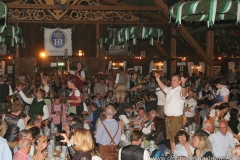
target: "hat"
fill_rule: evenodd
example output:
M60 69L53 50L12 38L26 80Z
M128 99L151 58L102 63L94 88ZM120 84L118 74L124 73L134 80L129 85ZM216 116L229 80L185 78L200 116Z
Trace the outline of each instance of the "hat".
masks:
M73 129L83 128L82 124L78 122L77 122L71 125L72 130Z
M78 117L74 117L72 120L72 121L78 123L76 122L81 123L81 121Z
M121 105L123 108L124 109L130 109L132 107L130 103L128 102L126 102Z

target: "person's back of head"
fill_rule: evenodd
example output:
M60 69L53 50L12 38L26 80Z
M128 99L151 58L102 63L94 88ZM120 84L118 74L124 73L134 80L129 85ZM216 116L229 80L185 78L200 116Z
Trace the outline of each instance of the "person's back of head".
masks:
M203 124L202 128L207 131L211 133L214 131L214 125L212 121L211 120L207 120L203 122Z
M133 130L130 137L132 144L134 144L140 146L143 138L143 133L142 132L137 130Z
M11 107L11 112L13 113L17 113L18 111L22 111L22 109L23 109L21 104L18 102L14 102Z
M8 127L5 121L1 119L0 120L0 137L3 137L4 136L6 132Z
M114 115L116 111L115 110L113 106L112 105L108 105L105 110L106 118L110 118L108 119L113 118Z
M2 75L0 75L0 82L4 82L4 76Z

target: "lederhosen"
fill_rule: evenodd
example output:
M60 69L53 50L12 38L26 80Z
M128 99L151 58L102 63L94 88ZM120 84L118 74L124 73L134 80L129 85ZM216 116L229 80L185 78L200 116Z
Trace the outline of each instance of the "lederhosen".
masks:
M114 141L114 139L116 136L118 132L119 128L119 124L118 123L118 127L116 132L114 136L115 137L112 137L108 130L103 122L101 122L106 131L109 136L111 140L110 144L105 146L104 146L100 144L99 147L99 152L101 155L103 160L117 160L118 158L118 151L117 146Z

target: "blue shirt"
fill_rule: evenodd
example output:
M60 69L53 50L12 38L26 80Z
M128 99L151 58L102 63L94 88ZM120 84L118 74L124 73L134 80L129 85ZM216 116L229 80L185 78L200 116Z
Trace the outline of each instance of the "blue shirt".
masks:
M93 102L95 102L97 105L99 109L101 106L99 99L95 98L94 97Z
M223 135L222 135L220 131L217 132L212 134L208 137L212 145L214 155L216 156L214 157L221 158L226 158L226 155L227 157L229 147L233 149L235 148L234 138L232 134L233 133L227 132L225 136Z
M1 137L0 138L0 145L1 143L0 148L0 160L12 160L12 153L7 143L6 139L5 139Z
M121 133L121 127L118 122L114 119L107 119L103 121L103 122L111 135L112 139L113 138L115 134L116 134L115 138L114 139L115 144L118 145L120 141ZM95 136L96 140L96 142L104 146L109 145L111 141L110 137L109 136L102 123L99 123L97 130L97 132ZM117 130L118 128L118 132ZM116 133L117 132L117 135Z

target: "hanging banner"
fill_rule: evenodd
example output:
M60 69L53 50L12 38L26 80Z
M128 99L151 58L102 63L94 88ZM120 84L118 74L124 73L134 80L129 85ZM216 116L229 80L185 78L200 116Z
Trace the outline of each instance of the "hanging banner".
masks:
M67 54L68 56L72 56L72 29L70 28L66 29L56 28L54 29L44 28L44 41L45 51L48 56L64 56L65 52L66 52L65 49L67 49Z

